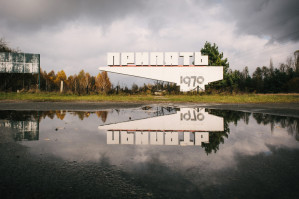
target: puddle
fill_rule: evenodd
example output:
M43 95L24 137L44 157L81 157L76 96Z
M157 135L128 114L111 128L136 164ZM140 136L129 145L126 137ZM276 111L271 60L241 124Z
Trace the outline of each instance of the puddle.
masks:
M0 111L1 149L20 146L26 155L13 148L17 155L11 152L1 158L1 162L5 164L5 158L11 161L33 161L33 165L42 160L44 165L58 164L58 169L65 168L65 164L71 165L70 168L82 169L91 167L90 172L106 173L102 168L111 169L113 179L120 183L119 178L124 179L126 185L137 188L129 191L128 197L151 197L177 198L181 197L198 198L215 198L219 197L240 198L249 198L262 196L273 198L280 196L291 198L298 195L299 137L298 119L296 118L257 113L229 111L205 108L187 108L152 106L145 106L141 108L125 109L111 109L103 111L66 111L62 110L54 111ZM116 197L123 196L105 192L107 197ZM8 159L11 154L18 156L17 160ZM6 171L10 165L0 167L2 172ZM86 180L86 176L79 175L77 180ZM2 184L8 183L7 176ZM88 183L81 188L88 188ZM284 182L289 182L287 187ZM91 178L86 181L95 180Z

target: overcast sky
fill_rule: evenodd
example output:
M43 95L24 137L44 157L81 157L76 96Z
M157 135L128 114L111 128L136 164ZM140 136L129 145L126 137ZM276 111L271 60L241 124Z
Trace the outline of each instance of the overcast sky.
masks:
M174 51L200 51L206 41L216 43L230 63L230 68L242 70L247 65L251 73L259 66L268 65L271 57L275 66L285 61L287 57L293 55L294 51L299 49L299 5L298 0L250 0L246 1L234 0L83 0L0 0L0 37L4 38L13 49L18 47L21 51L41 54L41 67L48 72L52 70L57 71L63 69L68 76L77 73L82 69L94 75L98 74L98 67L106 65L106 52L146 52L159 51L163 52Z

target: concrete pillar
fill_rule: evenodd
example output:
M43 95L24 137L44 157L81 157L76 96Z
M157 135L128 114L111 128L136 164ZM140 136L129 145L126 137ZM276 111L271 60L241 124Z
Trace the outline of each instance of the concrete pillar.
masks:
M63 90L63 81L61 81L60 91L62 94Z

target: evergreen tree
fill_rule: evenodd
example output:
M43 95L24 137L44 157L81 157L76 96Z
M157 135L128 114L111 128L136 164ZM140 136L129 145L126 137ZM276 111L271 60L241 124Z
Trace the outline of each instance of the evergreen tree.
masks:
M211 66L223 66L223 76L224 76L222 81L215 82L210 84L210 88L221 89L223 90L224 89L228 87L232 86L232 82L229 75L229 63L227 59L228 58L223 58L223 52L220 53L218 49L218 47L214 42L213 46L209 41L208 43L207 40L204 46L201 50L201 53L204 55L208 55L209 60L208 61L208 65Z

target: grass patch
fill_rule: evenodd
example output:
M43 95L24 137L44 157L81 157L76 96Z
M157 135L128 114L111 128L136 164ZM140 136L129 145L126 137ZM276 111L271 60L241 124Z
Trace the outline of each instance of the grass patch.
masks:
M268 94L264 95L260 94L240 94L230 95L226 94L198 95L167 95L163 96L143 95L84 95L80 96L71 94L49 93L42 92L36 93L14 93L10 92L8 93L0 92L0 100L30 101L80 101L101 102L105 101L116 102L186 102L209 103L299 103L299 94Z

